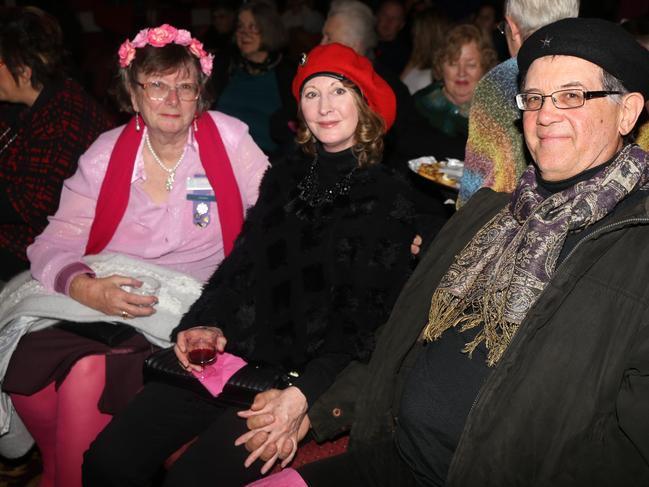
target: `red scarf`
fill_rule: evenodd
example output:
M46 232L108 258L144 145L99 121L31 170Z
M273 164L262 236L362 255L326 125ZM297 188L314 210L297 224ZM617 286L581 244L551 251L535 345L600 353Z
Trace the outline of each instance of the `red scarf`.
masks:
M131 179L137 153L143 134L135 129L135 118L133 118L122 131L113 149L97 202L95 216L91 227L85 254L99 254L111 240L127 208L130 192ZM212 118L207 112L196 119L197 127L195 135L199 148L200 160L215 194L222 233L225 256L229 254L243 223L243 206L237 182L219 132Z

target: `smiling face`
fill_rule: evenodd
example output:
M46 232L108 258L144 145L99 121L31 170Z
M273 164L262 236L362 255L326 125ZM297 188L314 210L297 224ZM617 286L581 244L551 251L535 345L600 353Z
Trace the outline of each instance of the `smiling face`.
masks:
M445 60L442 66L442 72L445 94L454 104L459 105L470 101L476 86L478 82L484 74L480 51L478 45L474 40L461 46L459 57L453 60Z
M622 104L616 102L610 97L588 99L582 107L571 109L557 109L549 98L545 98L542 107L539 111L527 111L523 113L523 123L525 139L530 152L543 178L548 181L561 181L576 175L587 169L601 164L612 158L622 145L622 136L632 129L633 125L629 127ZM561 89L574 88L590 91L602 90L602 69L591 62L572 56L547 56L535 60L527 71L523 92L533 92L546 95Z
M303 87L300 102L301 112L310 131L322 144L324 149L328 152L339 152L352 146L355 142L355 133L359 118L358 110L354 95L349 88L345 87L341 81L327 76L318 76L308 80Z
M157 101L149 99L142 87L137 86L130 89L132 105L135 111L140 113L152 136L171 137L177 136L181 137L186 136L187 131L195 116L197 107L197 101L183 101L179 99L175 90L171 89L165 99ZM139 74L137 78L138 83L148 83L159 80L169 86L174 87L186 83L198 84L198 75L195 67L192 63L188 69L183 68L168 74Z
M262 41L258 26L252 12L248 10L244 10L239 13L236 31L236 42L242 56L245 58L255 62L259 61L257 58L268 55L261 49Z

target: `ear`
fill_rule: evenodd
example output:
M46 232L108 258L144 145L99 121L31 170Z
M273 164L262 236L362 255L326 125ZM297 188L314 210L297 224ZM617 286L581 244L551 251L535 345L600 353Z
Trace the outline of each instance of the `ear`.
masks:
M22 66L19 71L18 76L18 86L31 86L32 73L32 69L28 66Z
M618 124L619 132L623 137L632 131L640 114L644 108L644 104L645 104L643 96L637 92L633 92L623 96Z
M132 106L134 111L136 112L140 112L142 110L140 110L138 101L137 97L133 88L129 86L128 90L129 92L130 97Z
M511 16L505 15L505 21L507 22L509 29L509 34L506 38L510 54L512 57L516 56L524 40L521 33L520 29L516 23Z

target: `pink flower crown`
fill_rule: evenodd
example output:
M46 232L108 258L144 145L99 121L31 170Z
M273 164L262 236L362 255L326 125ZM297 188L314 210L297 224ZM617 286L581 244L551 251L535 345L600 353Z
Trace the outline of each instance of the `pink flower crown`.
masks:
M128 67L135 57L136 48L141 48L147 45L151 45L155 47L162 47L171 43L188 47L191 53L199 59L201 70L206 76L210 76L212 71L214 55L206 52L203 48L203 43L192 37L189 31L182 29L178 29L168 24L164 24L159 27L144 29L139 32L131 42L128 38L118 49L119 63L122 68Z

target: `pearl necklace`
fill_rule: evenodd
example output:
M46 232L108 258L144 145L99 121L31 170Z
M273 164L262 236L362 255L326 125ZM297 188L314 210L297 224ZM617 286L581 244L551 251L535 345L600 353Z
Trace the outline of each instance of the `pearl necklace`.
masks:
M151 144L148 134L148 132L145 136L145 141L148 148L156 163L168 174L166 182L165 187L168 192L172 190L175 179L175 173L177 169L182 161L185 155L187 148L186 144L180 157L173 167L174 168L168 168L164 165L159 157L154 150Z

